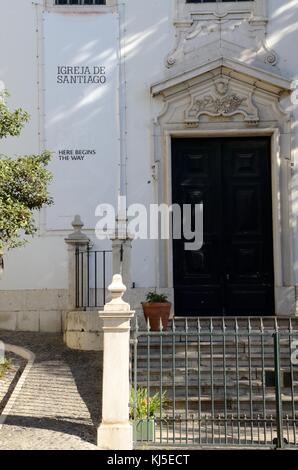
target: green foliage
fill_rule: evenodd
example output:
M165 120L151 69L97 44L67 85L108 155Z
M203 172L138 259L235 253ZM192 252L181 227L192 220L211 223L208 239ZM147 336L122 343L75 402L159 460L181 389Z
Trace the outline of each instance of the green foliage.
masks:
M2 364L0 361L0 380L10 368L11 366L11 362L5 359L4 358L4 362Z
M148 398L148 391L146 388L138 387L136 392L134 388L131 389L130 398L130 419L142 419L151 418L155 416L160 412L161 405L164 409L167 405L166 390L163 394L157 393L152 396Z
M20 108L13 111L9 110L5 102L5 97L9 96L8 91L3 91L0 95L0 139L5 138L9 136L19 136L21 131L25 124L25 123L29 121L30 117L28 113Z
M153 303L163 303L167 302L168 297L164 294L159 294L155 292L148 292L147 296L146 297L146 302Z
M23 235L33 235L37 229L34 217L34 211L39 209L44 205L48 205L52 203L51 199L48 192L48 185L52 177L51 173L46 168L52 155L47 151L39 155L31 155L15 158L0 155L0 252L4 250L19 246L27 242ZM0 98L0 138L19 135L25 123L29 118L29 114L19 109L13 112L9 111L4 100Z

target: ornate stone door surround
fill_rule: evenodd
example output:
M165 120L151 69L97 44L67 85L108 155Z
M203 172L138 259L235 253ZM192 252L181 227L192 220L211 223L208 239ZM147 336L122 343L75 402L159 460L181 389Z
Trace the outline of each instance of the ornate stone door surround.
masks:
M274 250L275 294L276 311L278 315L295 315L295 288L293 278L293 261L292 247L293 241L291 225L291 118L283 109L283 102L287 102L291 88L291 82L277 74L228 58L218 58L186 71L168 77L152 86L151 91L157 102L163 105L163 109L154 121L154 162L157 179L157 203L171 204L171 138L185 137L262 136L271 136L272 146L271 158L272 170L272 187ZM173 287L172 248L170 241L159 241L159 271L161 287Z

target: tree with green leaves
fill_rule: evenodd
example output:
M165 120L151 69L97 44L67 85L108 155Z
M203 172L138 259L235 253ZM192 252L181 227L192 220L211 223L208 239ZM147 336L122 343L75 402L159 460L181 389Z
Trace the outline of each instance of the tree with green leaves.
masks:
M0 154L0 271L1 269L1 260L3 252L12 248L20 246L27 242L27 236L32 236L37 230L37 226L35 218L35 211L41 209L42 206L52 204L52 200L49 195L48 186L52 176L47 167L51 157L51 153L46 151L39 155L28 155L14 158ZM8 107L6 102L7 92L3 92L0 96L0 139L4 139L10 136L19 136L25 124L29 121L30 117L28 113L20 108L12 111Z

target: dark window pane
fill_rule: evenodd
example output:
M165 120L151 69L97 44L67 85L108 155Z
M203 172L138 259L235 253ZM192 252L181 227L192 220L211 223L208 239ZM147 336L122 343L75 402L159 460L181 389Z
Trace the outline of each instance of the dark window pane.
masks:
M231 2L248 1L246 0L186 0L186 3L212 3L219 2L217 3L226 2Z
M55 0L55 4L58 5L104 5L106 4L106 0Z

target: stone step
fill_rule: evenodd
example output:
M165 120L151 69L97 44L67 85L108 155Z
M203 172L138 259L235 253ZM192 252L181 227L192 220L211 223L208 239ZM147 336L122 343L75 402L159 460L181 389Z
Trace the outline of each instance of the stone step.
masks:
M198 354L198 350L188 350L186 354L184 350L176 350L175 353L172 350L164 351L157 350L153 351L151 350L148 356L147 351L143 350L138 351L137 359L148 359L149 356L151 360L156 359L160 360L161 358L164 360L169 359L173 360L173 358L178 359L192 359L205 358L221 359L223 363L224 358L228 358L236 361L237 358L258 359L262 360L262 357L267 358L272 358L272 362L274 359L274 355L273 350L269 349L264 351L263 354L258 348L257 350L245 351L239 351L238 355L233 351L227 351L224 355L222 350L213 350L213 354L209 351L202 351ZM289 350L281 350L280 358L283 360L288 359L290 362L290 354Z
M239 374L239 380L242 381L256 380L262 382L263 380L262 374L252 371L250 376L248 371L241 374ZM163 373L162 376L163 382L171 384L174 382L173 374L169 373ZM200 382L205 384L211 383L211 375L209 371L209 374L200 374ZM224 384L224 380L223 373L214 373L213 375L214 381ZM194 383L198 383L199 376L198 373L189 373L188 376L188 381L193 381ZM175 383L185 383L185 374L181 373L175 375ZM137 379L138 383L142 382L147 382L147 374L140 372L137 375ZM226 382L236 382L237 378L236 374L226 374ZM160 374L156 373L150 373L150 381L160 382ZM273 373L271 377L265 376L265 384L269 387L274 378ZM284 377L285 386L290 387L290 379L286 376ZM298 386L297 382L293 382L293 388L296 394L298 392Z
M269 371L274 372L274 366L272 363L271 367L265 367L263 371L262 365L253 364L251 368L248 368L247 363L238 367L234 365L225 367L225 376L232 375L241 377L245 376L249 377L249 369L253 377L255 375L262 378L263 372ZM199 366L198 361L191 361L187 369L189 375L195 374L196 375L200 374L202 376L206 375L210 377L211 370L210 364L206 365L201 365ZM174 376L173 365L169 360L167 363L163 363L162 374L173 377ZM176 363L175 372L176 377L186 374L186 370L182 360L178 362L182 362L179 366ZM160 375L161 371L160 368L160 364L154 363L155 364L150 363L150 375ZM214 367L213 369L214 375L222 377L224 376L224 371L221 363L220 367ZM298 386L298 368L293 369L293 384ZM146 367L138 367L138 373L147 376L148 371L146 363ZM281 367L281 371L291 373L291 368L288 364Z
M264 329L264 331L257 329L249 331L241 329L237 334L235 330L226 330L223 334L223 330L215 330L211 333L210 330L203 330L199 332L196 330L188 330L187 332L183 329L180 331L171 331L154 333L142 332L138 332L136 335L132 330L131 339L133 340L137 339L138 343L143 344L147 344L149 339L150 344L158 344L162 342L165 344L171 344L175 341L176 344L188 342L196 342L199 340L203 343L210 343L210 338L211 336L214 343L222 343L224 337L227 342L232 342L234 343L244 341L248 342L249 341L255 342L260 341L263 337L263 341L269 343L273 341L273 335L277 332L273 329ZM298 335L298 327L290 332L288 328L287 328L277 330L280 334L280 341L284 342L289 340L290 336L297 337Z
M252 381L252 383L256 381L263 383L263 371L252 370L250 374L248 370L243 370L243 372L239 372L238 377L235 372L227 371L224 379L223 371L214 371L213 376L214 382L224 385L224 380L228 383L234 383L236 390L237 383L237 379L239 380L239 384L243 384L246 382ZM200 383L203 385L211 384L211 379L210 370L207 371L199 375L197 370L193 370L188 373L187 377L188 381L196 384ZM170 371L163 371L162 378L163 383L172 384L174 383L174 374ZM175 384L185 384L186 380L186 375L184 371L176 371L175 376ZM138 383L143 383L147 384L148 376L146 371L140 371L139 369L137 376ZM150 370L150 382L156 382L160 383L160 374L158 370ZM298 381L294 380L292 385L295 393L298 393ZM285 377L285 386L290 389L290 384ZM282 372L286 373L290 371L283 370ZM266 385L266 388L270 388L270 385ZM265 385L266 383L266 375L265 377Z
M213 344L212 349L208 343L208 345L200 344L200 348L197 344L188 344L186 347L180 343L174 347L170 345L150 345L150 355L154 356L155 355L159 356L162 352L163 355L181 355L185 356L185 352L196 355L201 354L219 354L223 355L224 351L228 354L233 354L236 358L236 354L263 354L261 353L274 355L273 343L265 345L263 349L260 343L250 344L243 342L239 344L237 350L235 344L228 344L224 347L223 343ZM290 344L288 341L280 344L280 352L281 356L289 356L291 351ZM138 345L138 355L147 355L148 351L147 347L144 345Z
M242 359L246 358L247 359L251 358L253 360L259 359L261 363L263 357L266 359L271 358L274 362L274 356L273 351L267 350L263 354L258 350L250 352L244 351L239 351L239 354L236 356L233 351L226 351L226 355L221 351L213 351L213 355L208 352L202 352L199 354L195 351L188 351L186 355L184 351L176 351L175 353L162 351L161 355L159 351L151 352L148 357L146 351L139 351L137 358L140 360L148 359L150 356L150 360L160 360L162 358L163 361L171 359L171 361L175 360L188 359L186 360L195 359L208 359L211 363L211 359L216 360L221 359L222 365L224 362L224 358L229 359L233 359L235 363L237 359ZM282 361L286 361L290 364L291 355L289 351L281 352L280 358Z
M212 364L209 357L205 358L201 358L200 362L201 370L203 367L207 368L211 371L212 367L218 371L222 369L223 367L228 368L235 366L235 357L226 357L225 364L222 357L217 358L213 357ZM247 357L239 358L238 365L239 368L262 368L263 364L261 358L253 358L250 363ZM138 369L147 371L148 365L147 358L141 357L138 361ZM264 369L274 369L273 357L264 357ZM160 368L160 360L157 358L150 358L150 369L156 369ZM189 357L187 363L188 368L198 368L198 359ZM173 366L173 362L172 358L164 358L162 365L164 369L168 368L169 369ZM175 363L175 368L185 368L185 358L176 358ZM288 358L281 361L281 368L283 369L290 370L290 362Z
M149 340L150 348L159 347L162 342L164 347L172 347L173 343L175 343L175 347L184 347L187 342L188 346L197 347L199 341L201 347L210 347L210 335L206 335L206 339L202 334L198 341L198 335L190 335L186 341L185 337L180 336L174 341L172 336L162 337L150 337ZM232 345L235 347L238 342L238 345L250 343L254 345L261 345L262 341L262 337L259 335L250 335L249 339L247 335L239 335L237 340L234 334L225 334L225 341L226 345ZM220 345L224 343L222 335L212 336L212 342L213 346ZM148 337L139 337L137 343L139 347L148 347ZM263 336L264 346L273 344L273 338L270 332L270 334ZM280 344L289 344L289 336L288 335L281 335L280 340ZM298 331L296 331L295 335L291 335L295 338L298 337Z
M227 397L226 401L221 397L215 395L212 402L210 396L201 395L200 397L189 397L186 403L185 397L179 396L175 396L175 407L176 413L185 413L187 405L188 413L197 412L200 407L201 412L211 413L212 406L217 413L223 413L225 408L229 411L236 414L238 411L238 400L234 397ZM247 413L249 417L251 414L250 395L241 395L239 398L239 406L241 414ZM270 394L267 395L265 400L267 416L275 415L276 411L275 393ZM263 413L264 404L263 395L254 395L252 409L254 415L258 413ZM292 417L292 396L283 394L282 398L283 404L283 411L284 415L288 414ZM164 415L169 414L174 409L173 403L169 397L164 411ZM295 396L294 401L296 409L298 404L298 396ZM298 409L295 416L298 420Z
M226 407L232 413L238 414L238 396L241 411L249 416L251 411L251 397L253 402L253 413L262 413L264 405L263 391L263 380L264 368L268 371L274 371L274 353L273 344L274 320L263 321L267 332L263 337L263 343L260 333L261 322L257 319L252 321L253 330L248 338L248 332L242 330L237 340L233 328L226 330L225 345L222 334L214 334L211 347L207 318L200 323L207 325L207 329L202 327L199 345L197 332L188 336L186 342L183 333L184 323L180 322L181 334L175 336L175 344L173 348L173 337L170 331L161 338L159 334L151 335L149 340L150 348L150 393L160 392L160 369L162 356L162 391L167 391L168 409L173 410L173 382L174 378L173 367L175 367L175 405L176 411L183 414L187 406L190 412L196 413L199 407L207 413L214 407L220 414ZM148 347L147 349L148 336L139 336L137 349L138 385L147 388ZM289 325L288 319L278 321L281 331L280 347L281 359L281 368L283 372L291 372L290 353L290 338L287 330ZM266 386L265 393L266 413L276 414L276 401L274 387ZM282 387L284 412L291 414L292 408L292 401L291 388ZM298 388L298 367L296 372L294 367L293 374L294 380L293 384L294 390ZM186 386L185 382L186 366L187 360L188 398L186 403ZM292 322L296 329L294 339L298 338L298 319ZM239 321L239 328L247 326L247 319ZM226 402L224 398L224 367L226 378ZM220 330L221 321L215 321L212 326ZM298 407L298 391L294 398L295 407ZM225 322L231 325L235 324L233 320ZM200 391L198 388L198 380L200 374ZM210 378L213 371L213 387ZM236 367L236 358L238 358L238 367ZM237 392L237 376L239 388ZM202 334L203 330L209 334Z
M276 324L280 328L289 328L291 321L292 329L298 328L298 317L255 317L257 316L251 317L248 316L244 317L224 317L226 318L218 317L200 317L194 316L178 317L174 317L176 329L185 327L186 320L189 328L197 328L198 324L200 324L201 329L208 328L210 329L211 321L214 329L219 328L221 329L224 324L227 329L235 329L236 321L238 325L239 329L247 328L249 323L252 329L260 329L261 325L263 325L264 329L269 328L275 328ZM172 323L170 320L168 329L170 329Z
M226 364L226 376L229 377L249 378L250 376L249 370L251 370L251 376L257 378L261 378L263 374L261 364L255 364L249 369L246 362L239 365L238 375L236 369L237 368L232 369L232 364ZM212 370L209 363L200 365L200 370L198 367L198 363L194 361L193 363L189 363L188 372L188 376L193 376L197 377L200 372L201 377L207 376L211 377ZM162 373L164 376L173 377L172 364L170 363L164 363ZM185 367L181 360L181 363L176 363L176 377L185 376ZM158 363L152 364L152 362L149 371L151 376L160 376L160 368ZM214 366L213 369L213 376L224 378L223 367ZM138 367L138 377L143 376L147 377L148 373L146 364L142 367ZM269 373L274 372L274 367L271 361L267 365L265 363L264 372ZM281 369L283 373L290 376L291 372L290 367L286 366L282 366ZM298 371L296 371L293 376L294 381L296 381Z
M188 396L198 396L199 394L208 396L210 398L212 392L220 397L224 397L224 384L215 380L213 384L204 382L199 384L194 382L188 382ZM262 381L255 380L253 381L243 381L239 382L239 395L245 395L251 390L253 396L257 394L262 395L263 389ZM230 398L237 398L237 385L236 381L226 382L226 392ZM175 392L177 396L186 397L186 387L185 383L175 382ZM163 392L167 390L167 396L171 397L173 394L174 387L173 383L163 382L162 387ZM160 391L160 382L156 381L152 381L150 384L150 394L152 394ZM291 391L290 387L283 387L282 390L286 395L290 395ZM265 396L272 394L272 387L266 387L265 392ZM145 380L143 381L139 381L138 384L141 387L148 388Z

